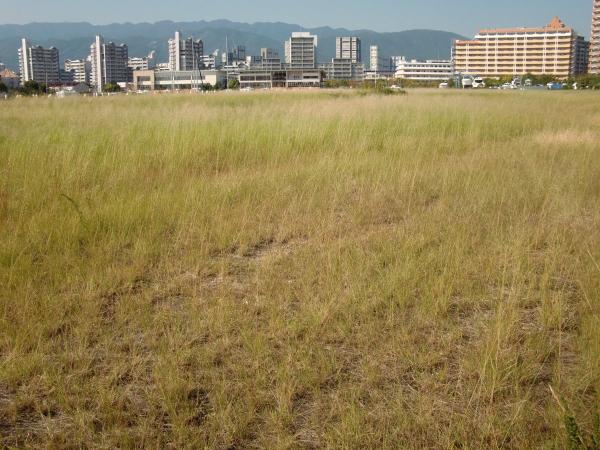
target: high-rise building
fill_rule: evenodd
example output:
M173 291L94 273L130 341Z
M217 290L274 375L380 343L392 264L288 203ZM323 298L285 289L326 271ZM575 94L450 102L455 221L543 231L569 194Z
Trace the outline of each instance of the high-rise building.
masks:
M95 88L97 92L102 92L104 85L111 83L122 83L127 82L129 78L128 57L128 48L126 44L117 45L111 42L105 43L101 36L96 36L94 43L91 46L91 52L90 56L91 64L91 83Z
M170 70L175 71L200 70L203 64L203 42L200 40L194 40L191 36L184 40L181 38L181 34L178 30L172 39L168 40L169 48L169 64Z
M573 74L576 75L587 73L589 68L590 60L590 42L585 40L584 36L577 36L577 38L574 42L573 49L573 68L574 66Z
M60 83L59 52L54 46L47 49L40 46L30 46L27 39L23 38L18 52L19 64L22 84L28 81L35 81L39 83L44 83L48 85Z
M600 74L600 0L594 0L592 14L592 27L589 60L589 72L595 74Z
M371 45L370 48L370 71L379 74L389 74L393 73L394 69L392 66L392 57L382 57L380 54L378 45Z
M318 40L317 36L312 35L308 32L293 32L291 38L285 42L285 61L288 67L298 69L312 69L316 68L317 60L317 50Z
M529 73L536 75L551 75L563 78L579 74L578 60L585 59L586 45L573 29L566 26L559 18L555 17L547 26L538 28L520 28L488 29L480 30L473 40L464 40L455 41L453 49L453 60L456 72L472 75L491 77L518 75Z
M74 60L66 59L64 65L65 71L72 74L72 81L77 84L82 83L89 83L90 81L91 64L90 60L84 59L80 59Z
M349 59L353 63L359 63L362 61L361 48L361 42L360 38L356 37L336 37L336 54L335 59Z
M370 70L375 72L379 71L379 48L377 45L373 45L371 46L370 47Z
M241 45L239 45L233 49L233 60L239 62L245 61L246 57L246 47Z

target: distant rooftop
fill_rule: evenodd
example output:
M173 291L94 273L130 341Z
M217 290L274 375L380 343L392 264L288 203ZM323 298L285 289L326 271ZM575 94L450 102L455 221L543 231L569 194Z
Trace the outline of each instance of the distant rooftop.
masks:
M551 31L563 31L567 32L572 30L571 28L567 27L561 19L557 17L554 17L549 24L544 27L525 27L507 28L485 29L480 30L478 34L490 34L513 33L541 33Z

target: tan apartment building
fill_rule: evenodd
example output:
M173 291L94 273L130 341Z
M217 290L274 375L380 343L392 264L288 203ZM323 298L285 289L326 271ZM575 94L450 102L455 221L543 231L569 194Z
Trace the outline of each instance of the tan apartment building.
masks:
M521 75L526 73L551 75L563 78L578 74L585 70L585 64L581 63L587 60L587 44L573 29L566 26L559 18L555 17L547 26L538 28L522 28L488 29L480 30L473 40L456 40L453 47L453 62L455 72L485 77L492 77Z
M600 74L600 0L594 0L593 6L592 19L592 27L590 49L590 57L589 72L595 74Z

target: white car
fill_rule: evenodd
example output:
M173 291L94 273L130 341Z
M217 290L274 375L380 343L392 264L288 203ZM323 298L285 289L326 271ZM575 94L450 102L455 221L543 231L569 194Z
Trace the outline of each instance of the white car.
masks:
M478 77L473 80L473 88L485 88L486 86L485 82L484 82L483 78Z
M439 88L442 89L446 89L450 86L449 85L447 82L443 82L439 84Z

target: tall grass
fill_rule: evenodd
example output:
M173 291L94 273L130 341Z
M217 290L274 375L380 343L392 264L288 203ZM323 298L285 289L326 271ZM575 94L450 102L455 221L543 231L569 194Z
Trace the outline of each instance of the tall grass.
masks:
M495 93L413 92L405 96L360 96L324 92L202 96L116 97L97 99L20 99L2 104L0 119L0 444L19 447L184 448L562 448L574 442L591 447L599 437L600 363L600 101L593 93Z

